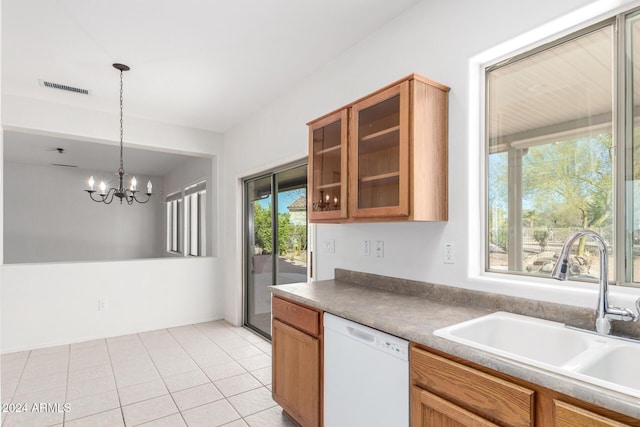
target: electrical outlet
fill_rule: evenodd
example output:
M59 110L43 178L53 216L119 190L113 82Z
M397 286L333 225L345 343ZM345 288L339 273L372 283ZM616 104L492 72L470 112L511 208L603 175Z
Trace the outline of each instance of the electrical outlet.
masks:
M376 257L381 258L385 257L384 256L384 241L380 240L377 240L376 243Z
M455 254L454 247L453 243L445 243L443 249L443 262L447 264L454 264L455 262Z
M333 239L329 239L324 241L324 245L325 251L331 253L335 253L335 240Z
M108 307L107 300L99 300L98 303L98 310L101 311L106 311Z
M371 254L371 246L370 248L371 243L370 240L364 240L363 243L362 252L363 256L370 256Z

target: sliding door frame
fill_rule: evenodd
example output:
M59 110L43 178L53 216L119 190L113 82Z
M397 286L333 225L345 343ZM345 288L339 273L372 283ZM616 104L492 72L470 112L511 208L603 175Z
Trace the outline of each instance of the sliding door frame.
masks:
M248 239L255 234L255 225L253 221L249 221L250 213L247 186L249 182L270 177L271 181L271 193L272 203L271 218L272 230L277 230L278 221L278 183L276 177L279 173L307 165L307 158L281 165L275 168L242 178L242 294L242 309L243 317L242 321L244 326L270 340L271 336L248 322L249 314L249 291L248 287L250 278L249 265L251 261L248 256L249 244ZM277 231L272 232L272 283L275 283L278 276L278 257L279 249L278 244ZM309 277L309 266L311 261L309 258L310 248L308 244L309 240L309 223L307 217L307 277Z

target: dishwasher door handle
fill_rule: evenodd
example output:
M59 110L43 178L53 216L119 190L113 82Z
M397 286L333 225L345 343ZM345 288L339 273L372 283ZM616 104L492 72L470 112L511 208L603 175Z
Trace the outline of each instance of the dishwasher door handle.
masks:
M347 326L347 331L349 335L366 342L371 343L375 343L375 336L367 332L360 330L350 326Z

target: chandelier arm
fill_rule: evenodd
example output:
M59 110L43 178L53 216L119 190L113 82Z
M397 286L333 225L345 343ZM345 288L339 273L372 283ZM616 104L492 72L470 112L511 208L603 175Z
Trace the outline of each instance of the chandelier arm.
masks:
M107 204L111 204L114 198L114 197L116 190L114 187L111 187L108 191L104 196L101 195L102 198L103 196L103 203Z
M97 192L94 190L84 190L89 193L91 199L96 202L103 202L103 197L99 198L101 199L96 199L92 194Z
M147 195L147 196L146 200L139 199L138 196L137 197L134 193L132 196L135 201L141 204L144 204L148 202L149 201L152 194L153 193L143 193Z

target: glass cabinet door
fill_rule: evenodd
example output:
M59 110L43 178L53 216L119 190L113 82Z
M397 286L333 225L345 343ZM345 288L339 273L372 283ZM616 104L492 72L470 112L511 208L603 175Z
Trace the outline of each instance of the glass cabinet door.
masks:
M350 180L351 214L356 217L408 216L409 212L409 82L404 82L355 104L352 108L350 165Z
M308 177L310 189L308 203L309 221L347 218L347 146L348 114L346 108L309 124L309 166Z

